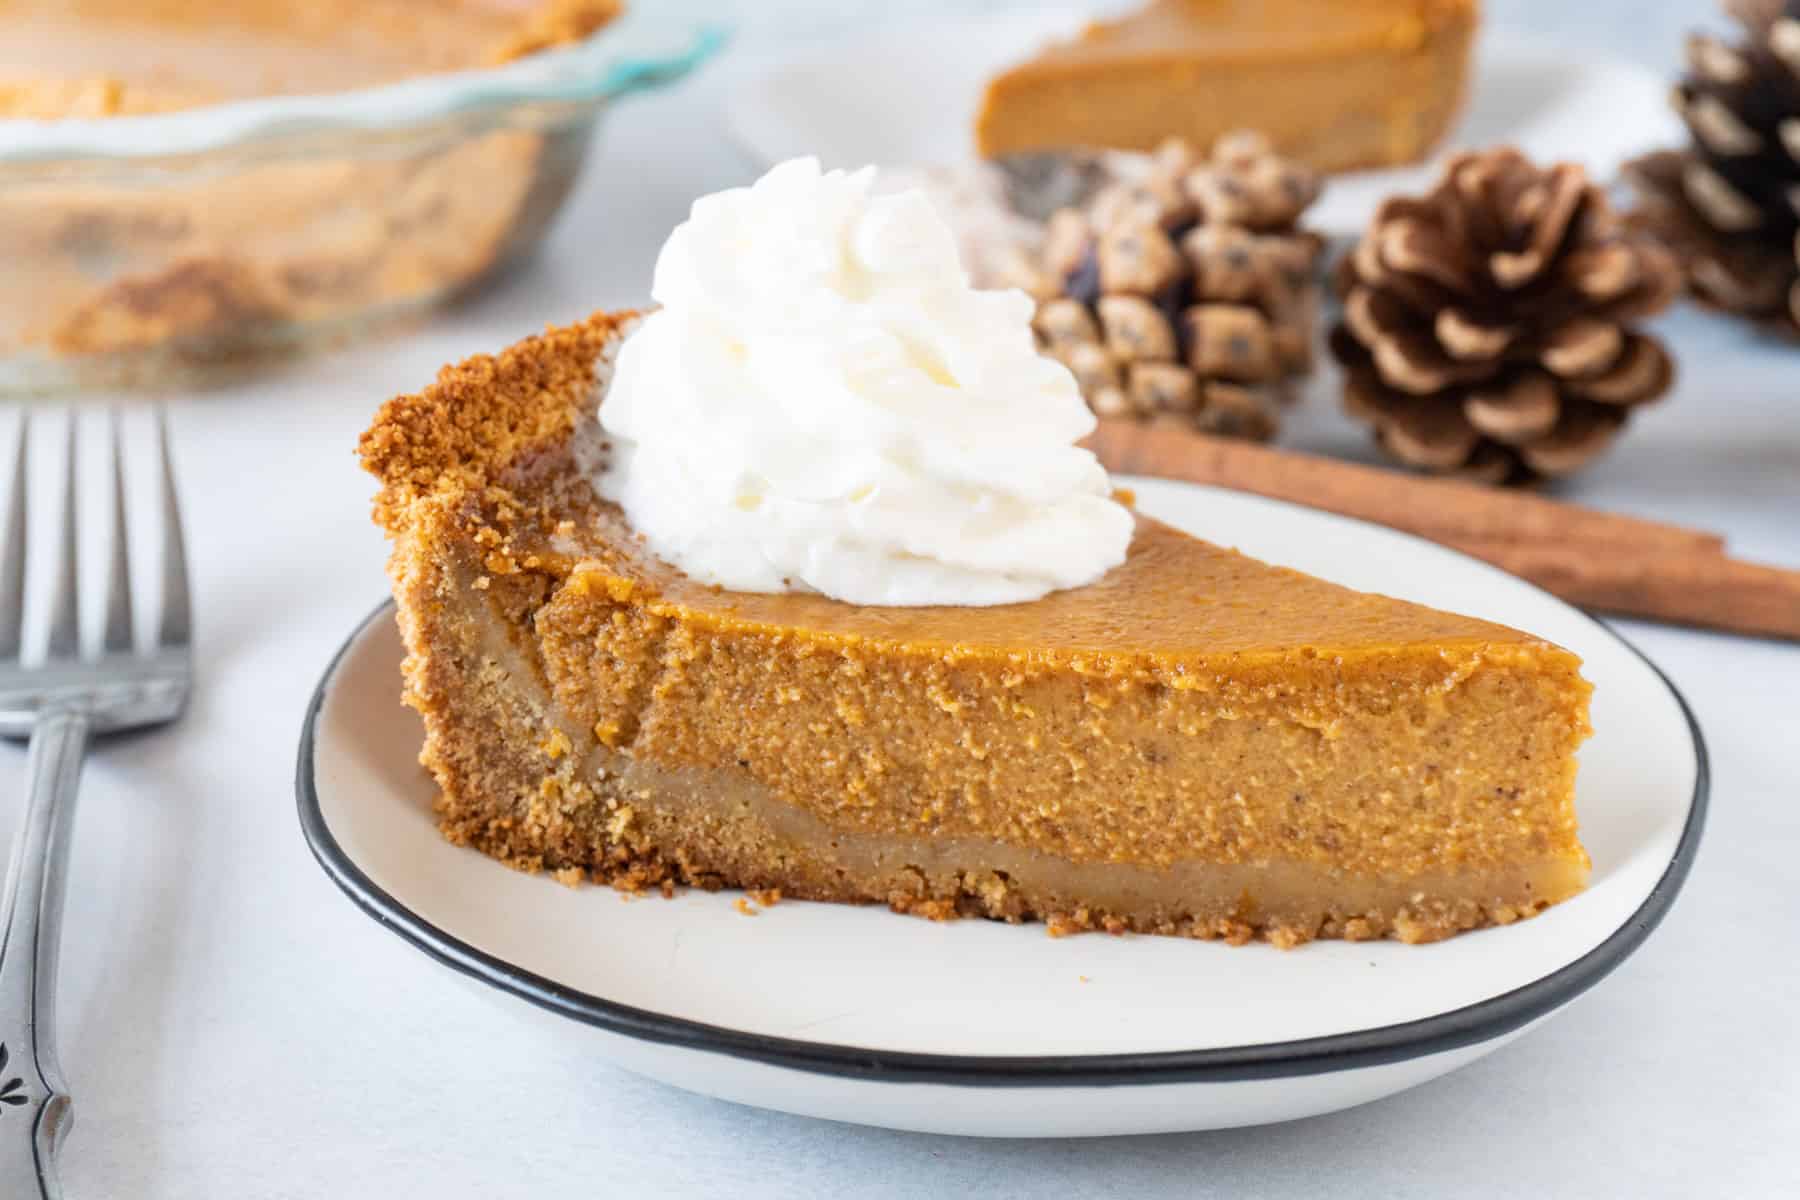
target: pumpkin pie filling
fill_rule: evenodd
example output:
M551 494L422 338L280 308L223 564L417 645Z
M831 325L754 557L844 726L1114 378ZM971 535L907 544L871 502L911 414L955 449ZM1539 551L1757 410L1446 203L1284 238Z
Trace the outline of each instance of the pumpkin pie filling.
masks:
M447 370L430 389L389 402L363 440L364 463L382 482L375 514L396 542L391 569L407 651L406 698L426 719L423 761L437 776L444 833L516 866L590 876L628 889L688 885L775 888L795 898L880 903L914 914L1044 920L1053 931L1100 928L1294 944L1316 937L1395 937L1418 942L1529 915L1580 890L1588 871L1573 810L1574 751L1587 733L1587 687L1573 654L1518 631L1336 586L1224 550L1140 516L1126 561L1098 582L1022 604L957 609L856 607L811 594L735 594L695 583L650 555L617 508L597 498L589 478L605 447L594 418L626 318L602 315Z
M536 747L571 767L556 774L556 791L614 797L576 809L577 838L629 854L631 863L623 876L596 872L633 890L662 881L661 859L672 852L681 882L776 890L794 899L880 901L897 911L933 917L977 916L1016 921L1043 916L1054 934L1099 928L1245 940L1259 932L1276 944L1294 945L1310 936L1376 937L1388 933L1416 942L1487 922L1508 923L1581 889L1584 866L1552 853L1478 871L1359 876L1323 863L1271 858L1231 862L1176 856L1166 863L1077 859L1052 850L964 833L928 836L831 820L824 805L790 802L743 767L665 766L624 748L613 749L562 711L517 650L493 636L493 613L467 612L468 628L489 634L473 655L494 694L484 726L511 731L512 745L529 745L543 728L553 732ZM452 840L489 845L491 814L482 810L470 826L445 823ZM541 865L529 851L516 866L569 865L562 857ZM506 744L484 746L482 756L507 754ZM527 780L540 778L529 763L515 765Z

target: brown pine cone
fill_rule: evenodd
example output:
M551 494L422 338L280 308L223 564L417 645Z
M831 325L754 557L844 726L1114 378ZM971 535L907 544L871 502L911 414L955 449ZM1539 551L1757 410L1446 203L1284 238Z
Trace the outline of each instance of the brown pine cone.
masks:
M1332 351L1346 367L1346 409L1372 424L1381 447L1407 465L1498 483L1571 473L1606 448L1625 423L1631 407L1662 396L1673 380L1673 362L1660 343L1630 326L1667 306L1681 287L1680 271L1671 253L1650 237L1624 229L1601 193L1572 163L1539 169L1511 148L1453 157L1431 193L1386 200L1363 238L1339 264L1335 285L1344 302L1344 320L1331 334Z
M1706 302L1800 335L1800 0L1726 0L1725 9L1746 28L1748 40L1732 45L1706 35L1691 35L1687 44L1688 71L1672 98L1693 139L1687 150L1662 152L1630 163L1627 174L1643 201L1633 220L1665 240L1681 259L1690 289Z
M1046 351L1070 366L1096 413L1187 425L1216 433L1265 440L1274 435L1293 377L1309 369L1316 308L1315 270L1322 242L1296 224L1319 190L1313 174L1275 157L1261 137L1240 133L1221 140L1204 161L1179 141L1159 149L1143 177L1109 184L1085 209L1065 209L1051 216L1042 248L1037 333Z

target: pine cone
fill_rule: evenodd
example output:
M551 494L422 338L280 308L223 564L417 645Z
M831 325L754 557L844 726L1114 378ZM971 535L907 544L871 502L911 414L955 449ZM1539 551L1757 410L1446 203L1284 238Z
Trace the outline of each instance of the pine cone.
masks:
M1726 10L1747 28L1748 40L1735 46L1699 33L1687 39L1688 74L1676 87L1672 101L1694 139L1688 150L1657 153L1629 164L1628 174L1643 202L1633 220L1665 240L1681 259L1690 288L1702 300L1800 334L1800 0L1726 0Z
M1309 368L1316 307L1315 265L1323 242L1296 224L1319 190L1313 174L1276 157L1259 135L1238 134L1222 139L1203 162L1180 141L1163 146L1142 176L1109 184L1083 209L1063 209L1050 218L1040 259L1036 330L1045 350L1070 366L1095 413L1179 424L1264 441L1274 435L1291 379Z
M1344 322L1331 332L1331 348L1346 368L1346 409L1373 425L1381 447L1406 464L1497 483L1572 472L1605 448L1625 423L1630 408L1661 396L1673 381L1673 362L1658 341L1627 326L1668 306L1681 285L1674 257L1652 238L1623 229L1600 191L1571 163L1540 170L1510 147L1453 157L1430 194L1386 200L1360 243L1340 262L1334 282L1344 302Z

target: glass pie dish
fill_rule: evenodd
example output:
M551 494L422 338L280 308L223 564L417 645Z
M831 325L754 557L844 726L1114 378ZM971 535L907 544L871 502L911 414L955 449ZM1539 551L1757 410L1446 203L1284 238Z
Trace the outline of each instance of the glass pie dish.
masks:
M469 292L541 240L583 166L597 121L615 99L677 79L713 52L722 36L661 10L618 18L619 0L344 0L303 6L221 0L0 0L0 393L147 386L197 380L326 341Z

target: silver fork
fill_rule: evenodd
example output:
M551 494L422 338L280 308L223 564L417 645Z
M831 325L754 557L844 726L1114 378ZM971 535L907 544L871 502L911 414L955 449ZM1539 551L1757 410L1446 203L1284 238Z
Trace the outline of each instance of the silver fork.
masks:
M27 803L17 832L0 917L0 1197L61 1196L53 1157L73 1118L51 1035L61 918L76 787L89 736L164 724L181 715L191 686L191 619L186 564L165 415L157 410L161 473L162 570L160 620L154 645L140 650L134 637L120 424L116 411L111 420L112 506L110 564L102 638L97 652L83 653L77 580L76 421L70 417L62 522L47 638L40 656L23 647L26 569L28 424L22 419L11 494L11 509L0 559L0 737L29 738Z

